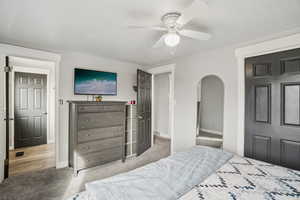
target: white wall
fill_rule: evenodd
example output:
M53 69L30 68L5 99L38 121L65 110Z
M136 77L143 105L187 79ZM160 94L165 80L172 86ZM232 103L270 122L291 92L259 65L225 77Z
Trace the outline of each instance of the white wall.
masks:
M117 96L102 96L105 98L102 100L118 100L127 101L136 99L136 93L133 89L132 86L136 84L136 72L138 65L130 63L117 61L115 60L92 56L86 54L78 53L64 53L61 60L60 67L60 98L64 100L64 104L60 106L60 139L59 139L61 148L60 157L62 163L67 163L68 159L68 139L68 105L67 100L87 100L87 95L74 95L73 86L73 82L74 68L82 68L98 70L114 72L117 72L118 90Z
M180 59L176 61L175 78L175 104L174 151L182 150L195 145L196 130L197 100L197 83L205 76L215 74L223 80L225 88L224 105L224 127L223 131L224 135L224 149L231 151L236 151L237 121L237 65L233 47L226 47L228 48L219 49L204 53L201 53Z
M162 74L154 75L154 99L155 105L154 103L155 119L154 126L156 134L161 136L170 138L169 127L169 100L170 82L169 77L170 73L166 73Z

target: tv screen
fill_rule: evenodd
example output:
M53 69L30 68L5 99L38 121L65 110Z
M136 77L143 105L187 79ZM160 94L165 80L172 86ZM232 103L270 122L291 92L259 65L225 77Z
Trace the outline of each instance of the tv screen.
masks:
M74 79L74 92L75 94L86 95L117 95L117 73L99 71L82 69L75 68Z

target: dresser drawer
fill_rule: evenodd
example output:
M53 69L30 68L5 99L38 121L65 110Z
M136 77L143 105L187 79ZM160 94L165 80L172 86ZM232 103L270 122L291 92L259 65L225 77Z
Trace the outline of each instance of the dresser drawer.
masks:
M102 113L80 113L78 116L78 129L80 130L98 128L104 127L117 126L124 125L125 121L124 120L125 113L123 112L104 112Z
M122 158L122 147L120 146L118 147L116 147L109 149L104 150L100 152L90 153L83 156L78 156L77 159L77 168L80 169L96 166L102 164L108 163L109 162L118 160Z
M102 140L98 140L84 143L79 144L77 148L78 148L78 152L79 156L85 154L92 152L100 151L104 151L103 150L115 147L122 146L123 138L121 137L116 137L114 138L110 138Z
M80 143L101 139L111 138L114 137L123 136L124 134L124 126L119 126L115 127L110 127L102 128L90 129L82 130L78 131L78 137L77 135L78 143Z
M86 112L124 112L125 106L123 105L80 105L82 106L78 106L78 111L79 113Z

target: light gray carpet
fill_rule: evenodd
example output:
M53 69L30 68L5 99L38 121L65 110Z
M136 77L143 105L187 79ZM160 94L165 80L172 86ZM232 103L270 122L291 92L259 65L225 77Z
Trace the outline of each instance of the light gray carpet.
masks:
M155 145L143 154L138 157L128 159L124 164L120 161L93 168L87 170L81 171L77 177L74 177L71 169L67 168L57 170L53 168L41 171L39 171L17 176L13 176L4 181L0 186L0 200L63 200L75 193L84 190L84 184L91 181L101 179L132 170L139 167L158 160L169 155L170 153L170 141L165 139L155 138Z

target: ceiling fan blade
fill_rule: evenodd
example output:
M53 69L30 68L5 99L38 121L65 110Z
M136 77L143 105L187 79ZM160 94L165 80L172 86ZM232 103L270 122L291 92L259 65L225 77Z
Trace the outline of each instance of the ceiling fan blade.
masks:
M211 34L203 32L196 31L192 30L184 29L179 31L180 35L194 39L201 40L209 40L211 38Z
M208 12L208 7L207 3L203 0L194 0L192 4L188 7L183 10L182 15L178 18L177 23L181 25L182 26L186 24L190 21L197 16L204 14Z
M151 47L153 48L158 48L164 46L164 40L166 36L166 34L162 35L158 41Z
M142 29L153 30L164 31L168 30L164 27L158 26L141 26L131 25L127 27L130 29Z

